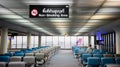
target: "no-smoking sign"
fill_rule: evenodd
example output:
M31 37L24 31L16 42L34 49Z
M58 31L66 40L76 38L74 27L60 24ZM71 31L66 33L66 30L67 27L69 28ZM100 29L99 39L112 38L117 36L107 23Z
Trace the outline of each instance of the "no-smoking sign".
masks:
M32 9L31 12L32 17L33 16L37 16L38 14L38 10L36 9Z

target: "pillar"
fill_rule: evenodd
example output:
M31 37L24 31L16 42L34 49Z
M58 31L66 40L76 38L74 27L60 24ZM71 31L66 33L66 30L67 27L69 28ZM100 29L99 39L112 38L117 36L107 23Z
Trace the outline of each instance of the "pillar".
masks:
M88 45L91 45L92 47L91 42L91 36L89 34L88 39Z
M119 54L120 54L120 30L116 28L115 32L116 36L116 53Z
M42 46L41 45L41 36L39 34L38 41L38 47Z
M0 50L0 54L2 54L7 53L8 47L8 28L2 28L1 31L1 39Z
M27 36L27 48L31 48L31 33L28 33Z

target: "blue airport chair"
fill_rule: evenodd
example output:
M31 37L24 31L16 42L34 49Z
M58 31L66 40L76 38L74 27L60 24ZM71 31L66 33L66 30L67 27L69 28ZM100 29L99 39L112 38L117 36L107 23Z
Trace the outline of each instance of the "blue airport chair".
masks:
M102 57L101 60L102 67L103 67L107 64L114 64L115 62L113 57Z
M100 54L100 50L96 49L94 49L93 52L93 54Z
M15 53L14 57L15 56L24 56L24 53Z
M107 50L100 50L101 55L102 54L106 54L107 52Z
M76 57L77 58L81 57L80 56L80 48L76 47L74 50L74 54Z
M93 54L93 57L97 57L102 58L104 56L101 54Z
M88 57L92 57L92 54L82 54L81 61L81 62L83 65L83 66L87 65L87 59Z
M0 56L0 62L9 62L10 60L10 56Z
M10 56L10 57L14 55L14 52L7 52L9 53L5 53L4 56Z
M98 57L89 57L87 58L88 66L89 67L99 67L100 65L100 58Z
M116 58L115 57L116 64L120 64L120 57Z

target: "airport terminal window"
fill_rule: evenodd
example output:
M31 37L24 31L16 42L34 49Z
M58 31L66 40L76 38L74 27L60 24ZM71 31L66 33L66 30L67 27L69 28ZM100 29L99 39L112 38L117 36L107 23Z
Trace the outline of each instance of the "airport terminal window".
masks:
M71 43L70 45L71 40L70 42L70 36L65 36L65 47L63 48L71 48Z
M88 46L88 36L84 36L83 39L84 37L83 41L84 43L83 42L84 46Z
M17 42L17 36L14 36L11 40L11 48L16 48Z
M22 36L17 36L17 48L22 48Z
M38 47L38 36L35 36L35 42L34 46L37 47Z
M71 46L77 45L76 44L77 37L73 36L71 36Z
M46 46L46 36L42 36L41 39L41 45Z
M60 45L62 49L63 48L65 47L64 42L64 38L65 40L64 36L59 36L59 47Z
M11 39L11 48L27 48L27 36L13 36L15 37ZM38 47L38 36L31 36L31 47L30 45L31 49L33 47Z
M38 47L38 36L31 36L31 47L30 45L31 48L36 47Z
M58 44L59 40L58 42L58 36L51 36L49 37L53 37L53 46L58 46L59 42ZM49 40L46 41L49 42ZM51 40L50 39L50 41L51 41Z
M91 36L91 44L94 49L94 36Z
M15 37L11 38L11 48L27 48L27 36L13 36Z
M47 45L48 46L58 46L58 45L62 47L60 48L70 48L74 45L83 46L88 46L88 36L41 36L41 45L43 46ZM92 45L94 45L94 37L93 35L91 41Z
M31 36L31 43L30 48L34 47L34 42L35 44L34 40L34 36Z
M27 48L27 36L23 36L23 37L22 41L23 39L22 45L23 43L23 48Z
M47 36L47 40L46 38L47 42L46 45L52 46L53 42L52 40L53 40L51 36Z

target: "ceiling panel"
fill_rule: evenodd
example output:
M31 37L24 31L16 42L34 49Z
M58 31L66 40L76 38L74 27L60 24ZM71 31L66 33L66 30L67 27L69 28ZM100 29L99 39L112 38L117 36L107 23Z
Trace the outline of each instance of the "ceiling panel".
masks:
M3 20L9 21L15 24L24 26L36 31L36 30L41 33L45 33L49 35L62 35L64 33L68 33L70 35L83 35L83 34L91 32L91 30L95 30L95 29L100 27L111 23L117 20L118 19L120 19L120 0L0 0L0 19L5 19ZM29 5L61 5L59 4L63 5L67 5L66 4L70 6L70 17L68 18L29 18Z

